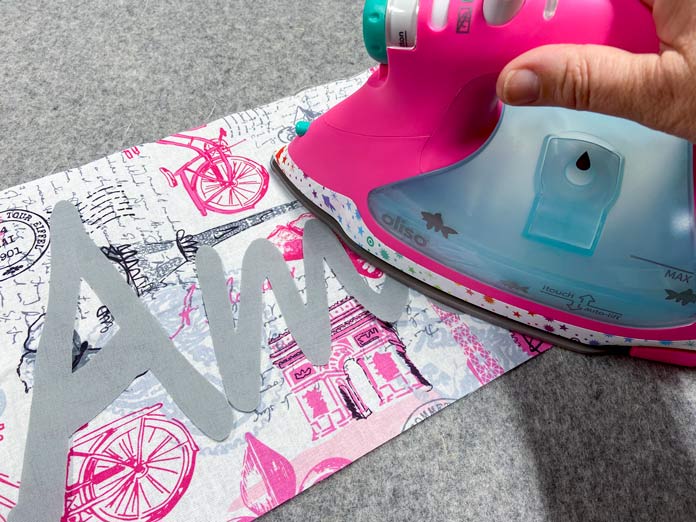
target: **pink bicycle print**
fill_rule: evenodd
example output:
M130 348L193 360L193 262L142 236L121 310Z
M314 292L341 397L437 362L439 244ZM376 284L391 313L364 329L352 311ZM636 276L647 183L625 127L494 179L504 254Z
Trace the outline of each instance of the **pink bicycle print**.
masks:
M192 478L198 448L186 427L180 422L157 413L163 404L157 404L132 413L106 425L84 434L77 435L69 454L70 473L66 482L65 510L61 522L120 522L124 521L153 522L162 520L176 505L185 493ZM76 475L76 481L71 484L70 479Z
M0 522L6 522L9 512L15 505L15 501L19 488L19 484L12 482L6 474L0 473Z
M174 172L164 167L160 167L160 172L165 176L171 188L176 188L181 183L202 215L206 216L208 211L226 214L232 214L253 208L267 192L270 177L268 171L263 166L248 158L232 155L230 150L245 140L231 145L227 142L227 132L221 127L217 140L185 134L175 134L167 139L159 140L159 144L170 145L190 149L197 154Z

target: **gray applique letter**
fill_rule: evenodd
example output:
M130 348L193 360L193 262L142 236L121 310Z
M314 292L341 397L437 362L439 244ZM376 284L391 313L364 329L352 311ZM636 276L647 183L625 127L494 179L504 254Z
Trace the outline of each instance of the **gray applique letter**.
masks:
M232 411L225 397L198 373L175 347L163 329L85 232L78 211L68 202L60 202L55 207L51 220L52 243L49 300L45 324L37 351L31 412L18 503L9 516L9 522L57 522L62 516L67 461L70 436L81 426L90 421L124 391L134 378L150 369L186 416L205 434L214 440L224 440L232 430ZM72 374L71 349L81 276L109 309L121 327L110 342L83 367Z
M347 294L352 296L379 319L389 322L398 320L408 301L408 288L388 277L380 293L374 292L357 272L343 247L333 233L316 219L306 223L303 238L306 293L305 305L280 251L269 241L261 239L252 242L245 254L242 267L240 308L237 329L235 329L220 256L210 247L202 247L197 254L197 271L216 355L228 399L235 408L245 412L253 411L259 404L261 383L260 364L263 329L263 302L262 285L268 278L287 325L298 345L313 365L327 364L331 353L331 336L324 263L325 260L343 285Z

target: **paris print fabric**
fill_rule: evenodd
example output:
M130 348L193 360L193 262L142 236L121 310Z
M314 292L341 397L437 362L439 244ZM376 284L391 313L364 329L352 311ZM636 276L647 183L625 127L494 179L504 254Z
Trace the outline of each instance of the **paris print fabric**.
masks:
M66 471L63 520L71 522L156 521L245 522L257 518L438 411L549 348L542 343L447 310L413 290L398 322L389 324L379 320L343 289L339 279L327 268L332 354L328 364L314 367L303 354L285 325L271 282L264 283L263 344L261 359L261 403L252 414L235 411L232 435L220 443L208 438L185 416L150 372L140 376L105 410L72 436ZM313 119L356 90L368 78L366 74L312 89L260 108L240 113L148 144L132 147L85 166L0 192L0 522L5 522L18 498L34 381L34 365L47 310L50 275L51 212L58 201L68 201L78 209L86 231L194 368L222 392L222 385L195 265L196 251L202 246L212 246L223 260L229 305L236 317L241 300L241 261L250 242L265 237L279 249L301 294L304 288L303 230L312 217L269 173L269 160L278 149L293 139L295 122ZM73 372L87 365L125 324L121 324L85 283L80 290L71 352ZM355 270L377 291L384 284L385 274L347 250Z

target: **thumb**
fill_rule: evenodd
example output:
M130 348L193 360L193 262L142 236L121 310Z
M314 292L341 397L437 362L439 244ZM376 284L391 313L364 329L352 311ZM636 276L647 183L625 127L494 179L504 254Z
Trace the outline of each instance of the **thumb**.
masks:
M552 45L535 49L513 60L500 74L497 85L497 92L500 99L510 105L555 106L602 113L634 120L647 126L668 132L675 133L680 123L680 111L678 96L685 91L679 87L683 61L678 53L648 54L636 55L616 48L592 45Z

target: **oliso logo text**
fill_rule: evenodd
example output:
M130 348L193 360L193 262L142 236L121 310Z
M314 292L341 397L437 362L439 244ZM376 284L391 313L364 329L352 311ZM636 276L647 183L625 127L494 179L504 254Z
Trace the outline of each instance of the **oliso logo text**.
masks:
M395 217L387 213L384 213L381 218L383 224L386 228L405 240L422 248L426 247L428 244L428 240L418 233L414 229L406 220L399 216Z

